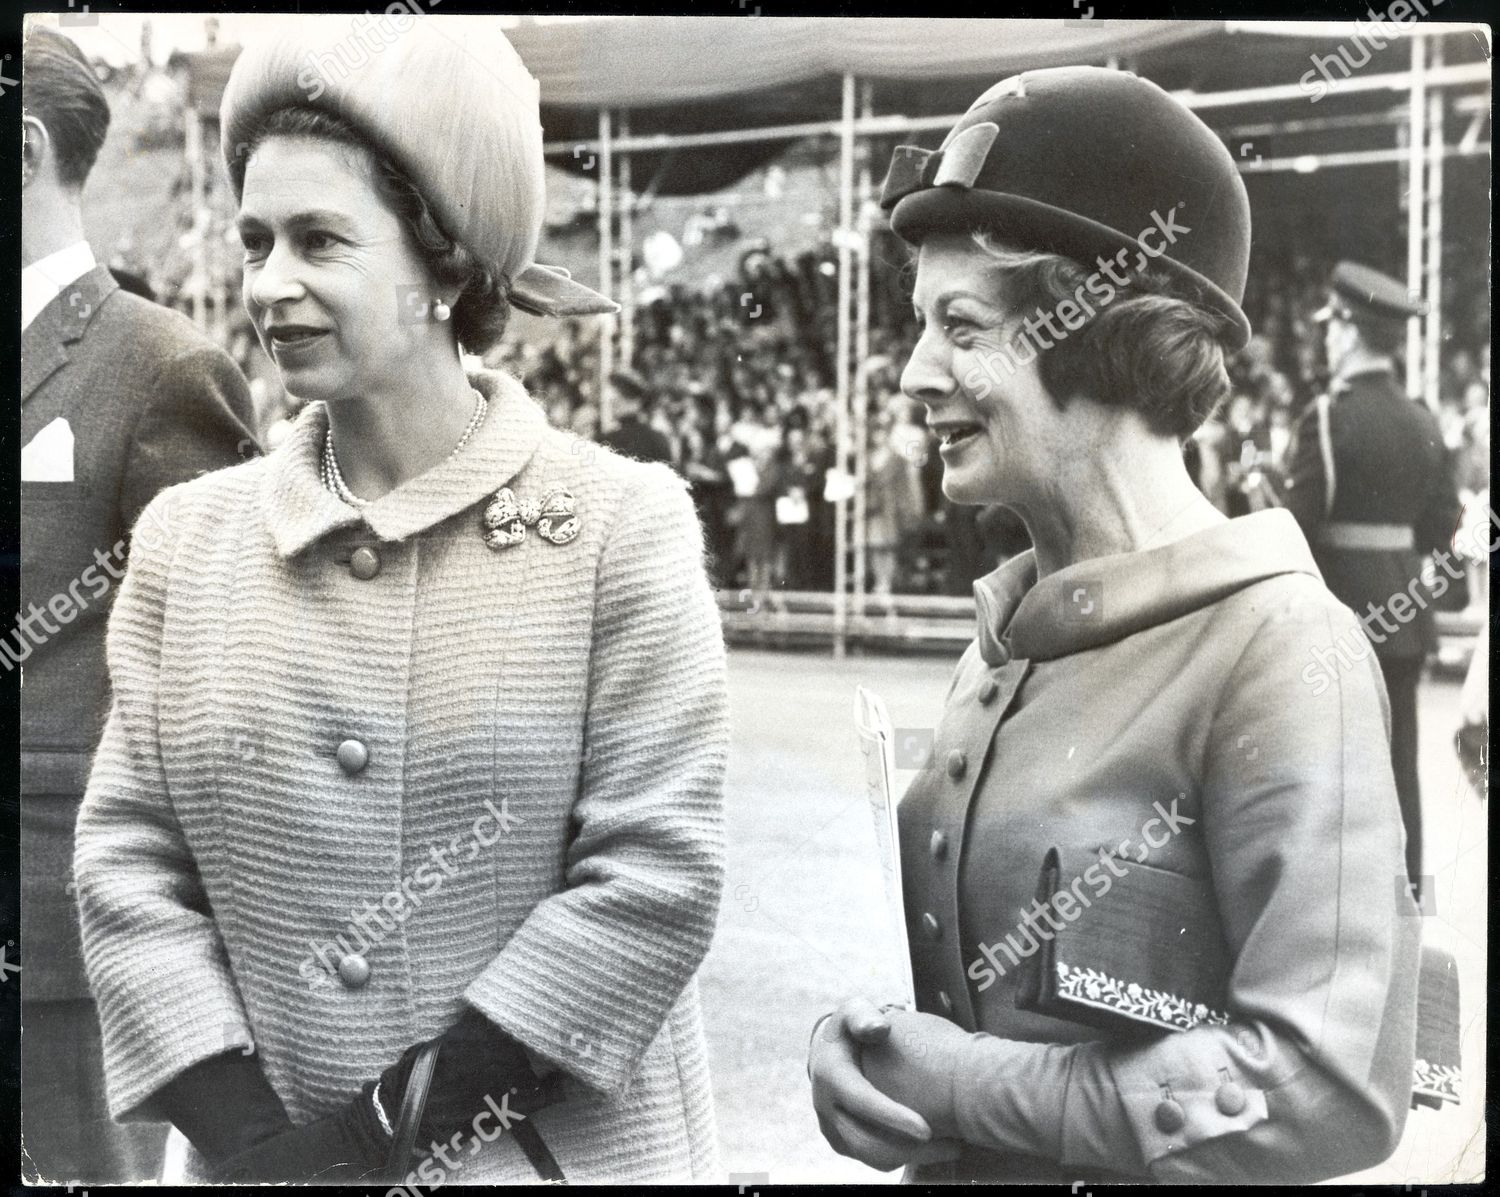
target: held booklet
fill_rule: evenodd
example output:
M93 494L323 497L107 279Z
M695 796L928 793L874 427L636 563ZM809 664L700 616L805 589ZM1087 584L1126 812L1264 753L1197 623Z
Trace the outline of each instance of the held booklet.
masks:
M902 988L901 998L910 1010L916 1008L904 909L897 827L897 799L893 792L894 764L894 734L885 705L877 694L857 686L855 701L855 724L865 765L866 796L873 820L885 895L884 911L888 929L887 939Z

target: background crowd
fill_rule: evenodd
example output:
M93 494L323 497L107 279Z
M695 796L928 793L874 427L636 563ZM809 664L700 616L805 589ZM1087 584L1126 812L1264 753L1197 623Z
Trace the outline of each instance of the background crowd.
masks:
M837 251L830 243L790 254L764 239L742 236L721 205L709 204L689 221L712 225L712 240L737 246L736 268L683 283L684 269L657 280L638 251L631 263L640 282L632 352L611 383L608 429L601 426L597 328L593 322L568 322L546 343L515 337L489 360L520 375L554 422L591 439L611 439L622 417L657 436L621 435L637 455L664 457L691 483L705 529L715 580L724 589L832 590L834 582L834 481ZM972 580L1027 544L1024 527L1006 511L954 506L941 495L941 462L923 425L923 409L902 397L898 379L917 337L909 297L911 265L904 245L880 228L871 239L870 344L863 366L867 400L866 589L873 593L969 595ZM1320 329L1309 318L1325 301L1328 272L1338 253L1296 250L1283 229L1256 249L1244 304L1257 336L1229 362L1232 396L1186 447L1191 472L1204 492L1232 516L1278 501L1297 417L1327 383ZM117 170L152 169L176 161L171 218L125 220L137 233L117 240L109 264L124 284L191 314L194 293L210 296L205 323L250 378L264 442L274 443L294 413L258 347L238 301L238 243L225 217L205 222L190 203L191 178L181 161L182 97L192 82L174 55L163 70L100 68L118 124L130 128ZM1488 489L1489 328L1486 278L1452 237L1444 250L1446 299L1439 415L1459 492L1470 502ZM205 208L227 214L216 171L204 178Z
M669 460L692 484L722 587L829 589L833 583L834 505L826 499L835 435L836 259L832 250L786 260L755 247L741 261L742 276L699 291L675 285L638 310L632 372L616 374L611 406L654 429L670 448ZM1026 545L1024 528L1008 512L954 506L941 495L941 462L923 423L923 409L901 395L898 378L917 336L904 292L901 250L879 238L866 376L868 448L866 541L870 591L967 595L973 578ZM1325 302L1329 262L1301 257L1263 268L1246 305L1258 335L1229 362L1232 395L1185 448L1193 478L1220 509L1235 516L1279 502L1295 425L1303 409L1327 384L1320 329L1310 317ZM1440 388L1440 417L1456 483L1467 502L1488 489L1488 326L1469 327L1459 318L1448 338ZM590 438L599 435L597 344L575 327L551 346L513 345L505 357L559 424ZM1458 313L1484 308L1482 292L1454 305Z

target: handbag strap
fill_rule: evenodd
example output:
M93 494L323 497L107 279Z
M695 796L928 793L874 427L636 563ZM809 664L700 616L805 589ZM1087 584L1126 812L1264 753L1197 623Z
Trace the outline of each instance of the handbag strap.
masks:
M434 1040L425 1044L414 1060L402 1099L386 1170L389 1182L399 1184L406 1173L415 1148L418 1131L428 1098L440 1044ZM543 1181L567 1184L565 1174L533 1124L527 1117L520 1117L510 1128L522 1150Z
M423 1046L414 1061L401 1101L399 1116L393 1132L393 1140L387 1163L388 1177L397 1183L404 1176L413 1153L420 1123L426 1105L440 1045L436 1039Z
M567 1184L566 1178L555 1157L545 1143L532 1121L528 1118L515 1122L511 1129L519 1145L543 1181Z

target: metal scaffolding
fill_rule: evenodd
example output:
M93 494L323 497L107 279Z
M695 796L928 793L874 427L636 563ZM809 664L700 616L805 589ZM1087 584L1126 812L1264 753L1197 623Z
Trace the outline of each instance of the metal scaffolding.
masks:
M621 317L601 323L599 365L601 428L610 425L608 376L614 367L616 341L626 364L634 347L634 298L631 274L634 199L630 191L629 159L632 153L816 137L838 139L839 218L832 238L838 254L835 415L835 469L855 482L852 496L835 490L834 654L842 656L847 649L850 607L862 618L866 597L864 489L868 454L866 362L869 344L870 163L856 161L859 146L874 137L948 130L962 114L916 118L874 115L872 81L843 75L840 119L704 133L632 135L622 113L617 135L613 113L600 109L597 142L547 142L543 151L550 156L576 156L583 150L598 157L599 285L622 302ZM1442 32L1409 28L1411 61L1407 71L1344 78L1336 90L1343 95L1388 92L1407 96L1404 144L1385 149L1344 151L1239 162L1242 173L1251 174L1391 163L1405 165L1409 180L1407 198L1407 285L1428 302L1427 315L1410 322L1407 357L1408 392L1436 407L1443 300L1441 262L1443 166L1446 157L1489 155L1475 132L1488 104L1480 105L1468 134L1453 146L1443 140L1448 92L1455 88L1490 84L1487 64L1443 65ZM1209 93L1177 92L1177 98L1196 111L1308 99L1301 84L1279 84ZM1366 113L1357 117L1297 119L1271 124L1270 132L1299 132L1381 121Z

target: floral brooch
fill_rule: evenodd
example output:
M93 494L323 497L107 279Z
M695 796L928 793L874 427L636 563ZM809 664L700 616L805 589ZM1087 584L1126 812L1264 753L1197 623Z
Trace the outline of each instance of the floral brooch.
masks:
M563 545L574 539L580 530L580 522L575 510L575 497L565 488L550 489L539 502L531 499L519 500L509 487L501 487L486 507L483 518L485 527L484 540L489 549L496 550L520 544L525 540L527 528L534 527L541 538L555 545Z

